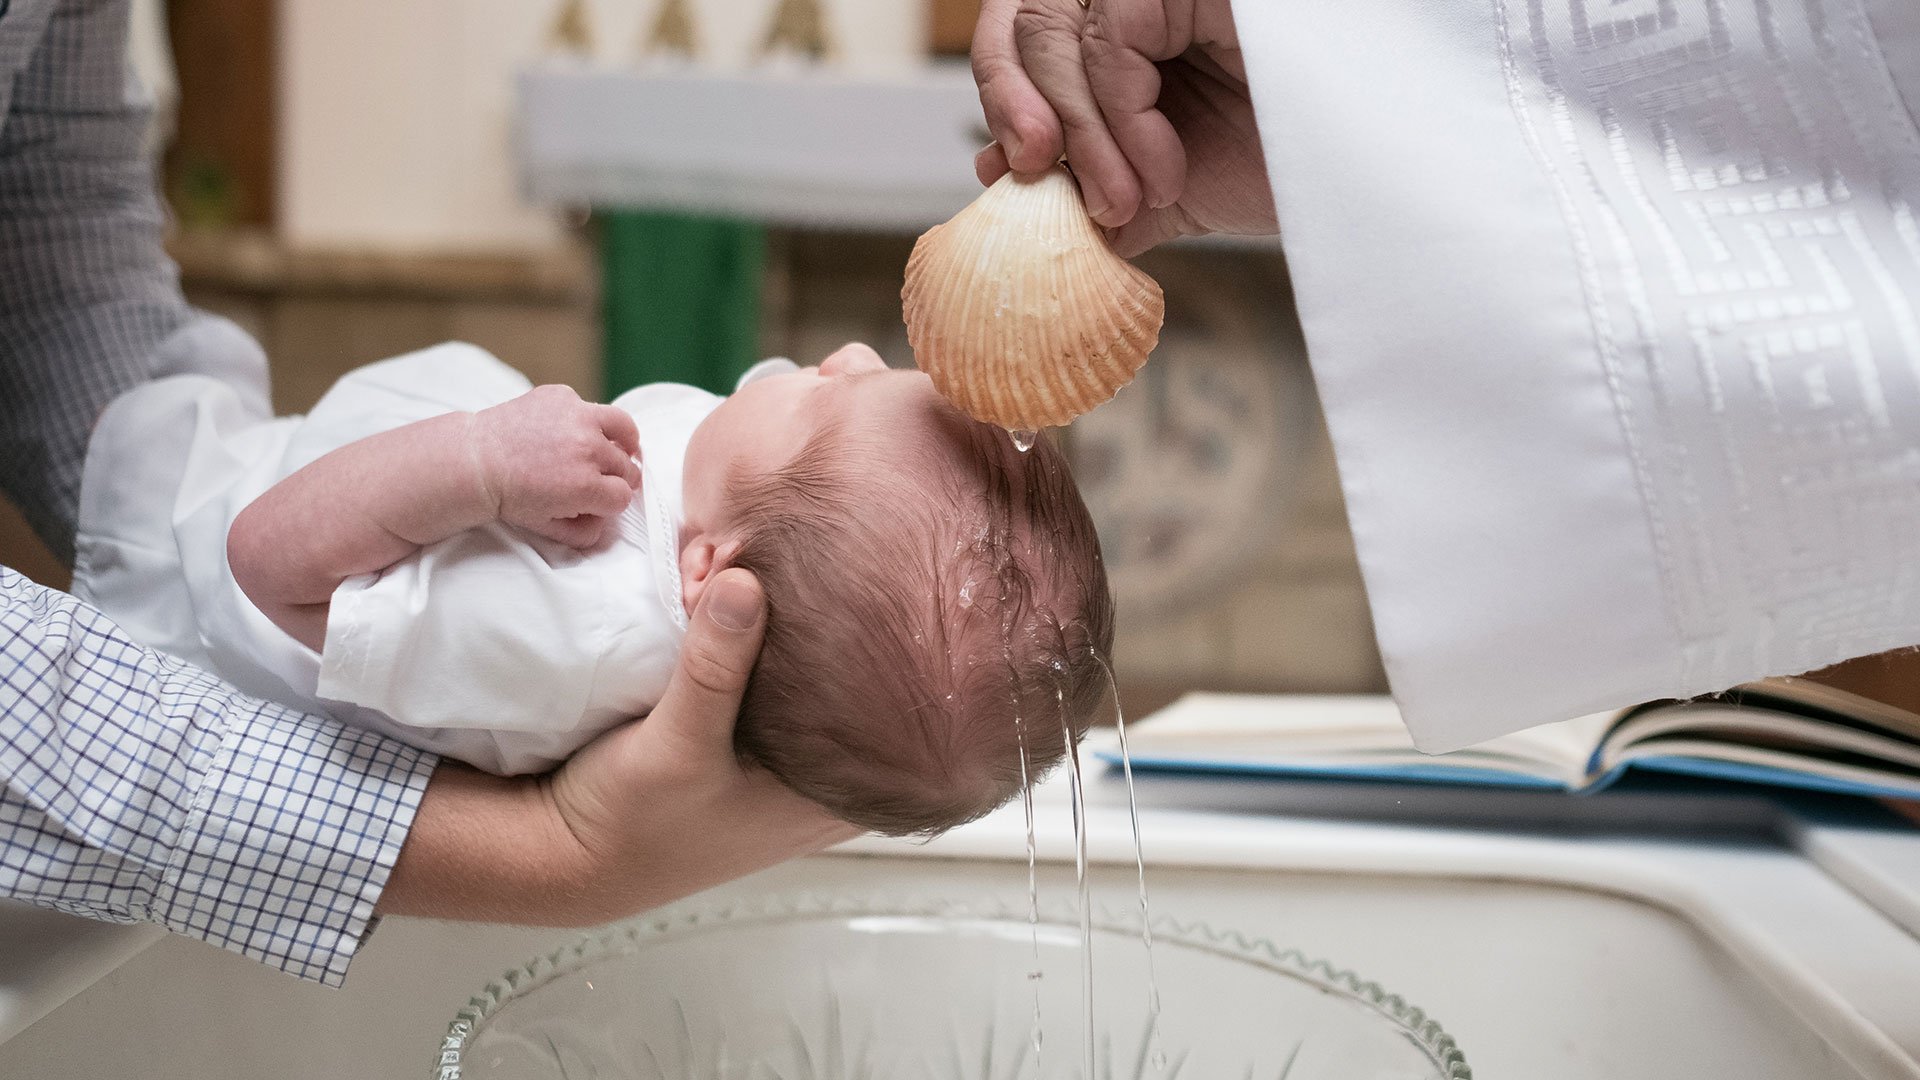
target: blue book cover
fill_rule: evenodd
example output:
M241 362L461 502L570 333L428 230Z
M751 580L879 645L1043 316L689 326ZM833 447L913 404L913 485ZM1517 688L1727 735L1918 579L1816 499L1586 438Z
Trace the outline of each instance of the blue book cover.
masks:
M1801 679L1779 679L1705 698L1662 702L1537 727L1447 754L1427 755L1415 750L1390 699L1376 696L1193 693L1127 728L1127 746L1133 769L1559 789L1579 793L1602 790L1630 769L1856 795L1920 799L1920 716ZM1112 765L1121 763L1118 733L1107 731L1091 737L1093 754Z

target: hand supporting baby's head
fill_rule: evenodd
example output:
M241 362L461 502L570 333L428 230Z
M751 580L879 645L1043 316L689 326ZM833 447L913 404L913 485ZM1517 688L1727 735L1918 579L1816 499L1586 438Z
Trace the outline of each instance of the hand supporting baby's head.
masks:
M766 592L770 612L765 643L736 727L739 751L849 822L890 835L934 834L990 811L1018 793L1023 773L1036 778L1063 758L1067 743L1112 709L1107 661L1113 634L1112 604L1092 524L1059 451L1044 441L1023 455L1003 431L972 421L945 403L917 373L890 372L833 400L798 451L772 469L735 468L726 497L730 543L721 546L725 563L753 570Z

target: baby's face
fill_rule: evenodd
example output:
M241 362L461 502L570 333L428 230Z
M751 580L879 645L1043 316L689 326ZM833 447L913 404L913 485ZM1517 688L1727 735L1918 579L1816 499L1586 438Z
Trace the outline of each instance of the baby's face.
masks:
M828 419L843 423L899 426L913 423L922 409L939 407L941 400L924 372L890 369L870 347L853 343L840 349L815 367L758 379L731 395L697 427L688 445L683 480L685 526L681 537L684 596L689 611L694 607L709 556L689 549L705 545L713 549L724 547L727 535L726 496L736 476L762 474L789 464ZM857 447L868 440L852 440Z

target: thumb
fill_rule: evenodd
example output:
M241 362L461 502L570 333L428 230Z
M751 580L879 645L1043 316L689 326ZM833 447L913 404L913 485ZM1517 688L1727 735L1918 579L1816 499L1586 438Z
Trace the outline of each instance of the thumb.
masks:
M755 576L742 568L728 568L709 582L692 617L675 673L643 727L695 753L731 755L734 722L763 639L766 614L764 596Z
M600 405L595 407L595 417L603 435L626 451L631 457L641 454L637 425L632 416L622 409L612 405Z

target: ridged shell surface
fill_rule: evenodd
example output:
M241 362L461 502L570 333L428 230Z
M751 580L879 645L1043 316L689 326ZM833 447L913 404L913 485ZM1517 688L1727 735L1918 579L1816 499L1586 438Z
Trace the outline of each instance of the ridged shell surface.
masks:
M906 270L902 310L916 361L943 395L974 418L1015 430L1062 425L1109 399L1133 378L1155 345L1164 317L1164 295L1152 278L1115 254L1087 213L1075 180L1063 167L1041 174L1003 177L947 223L928 231L917 241Z

